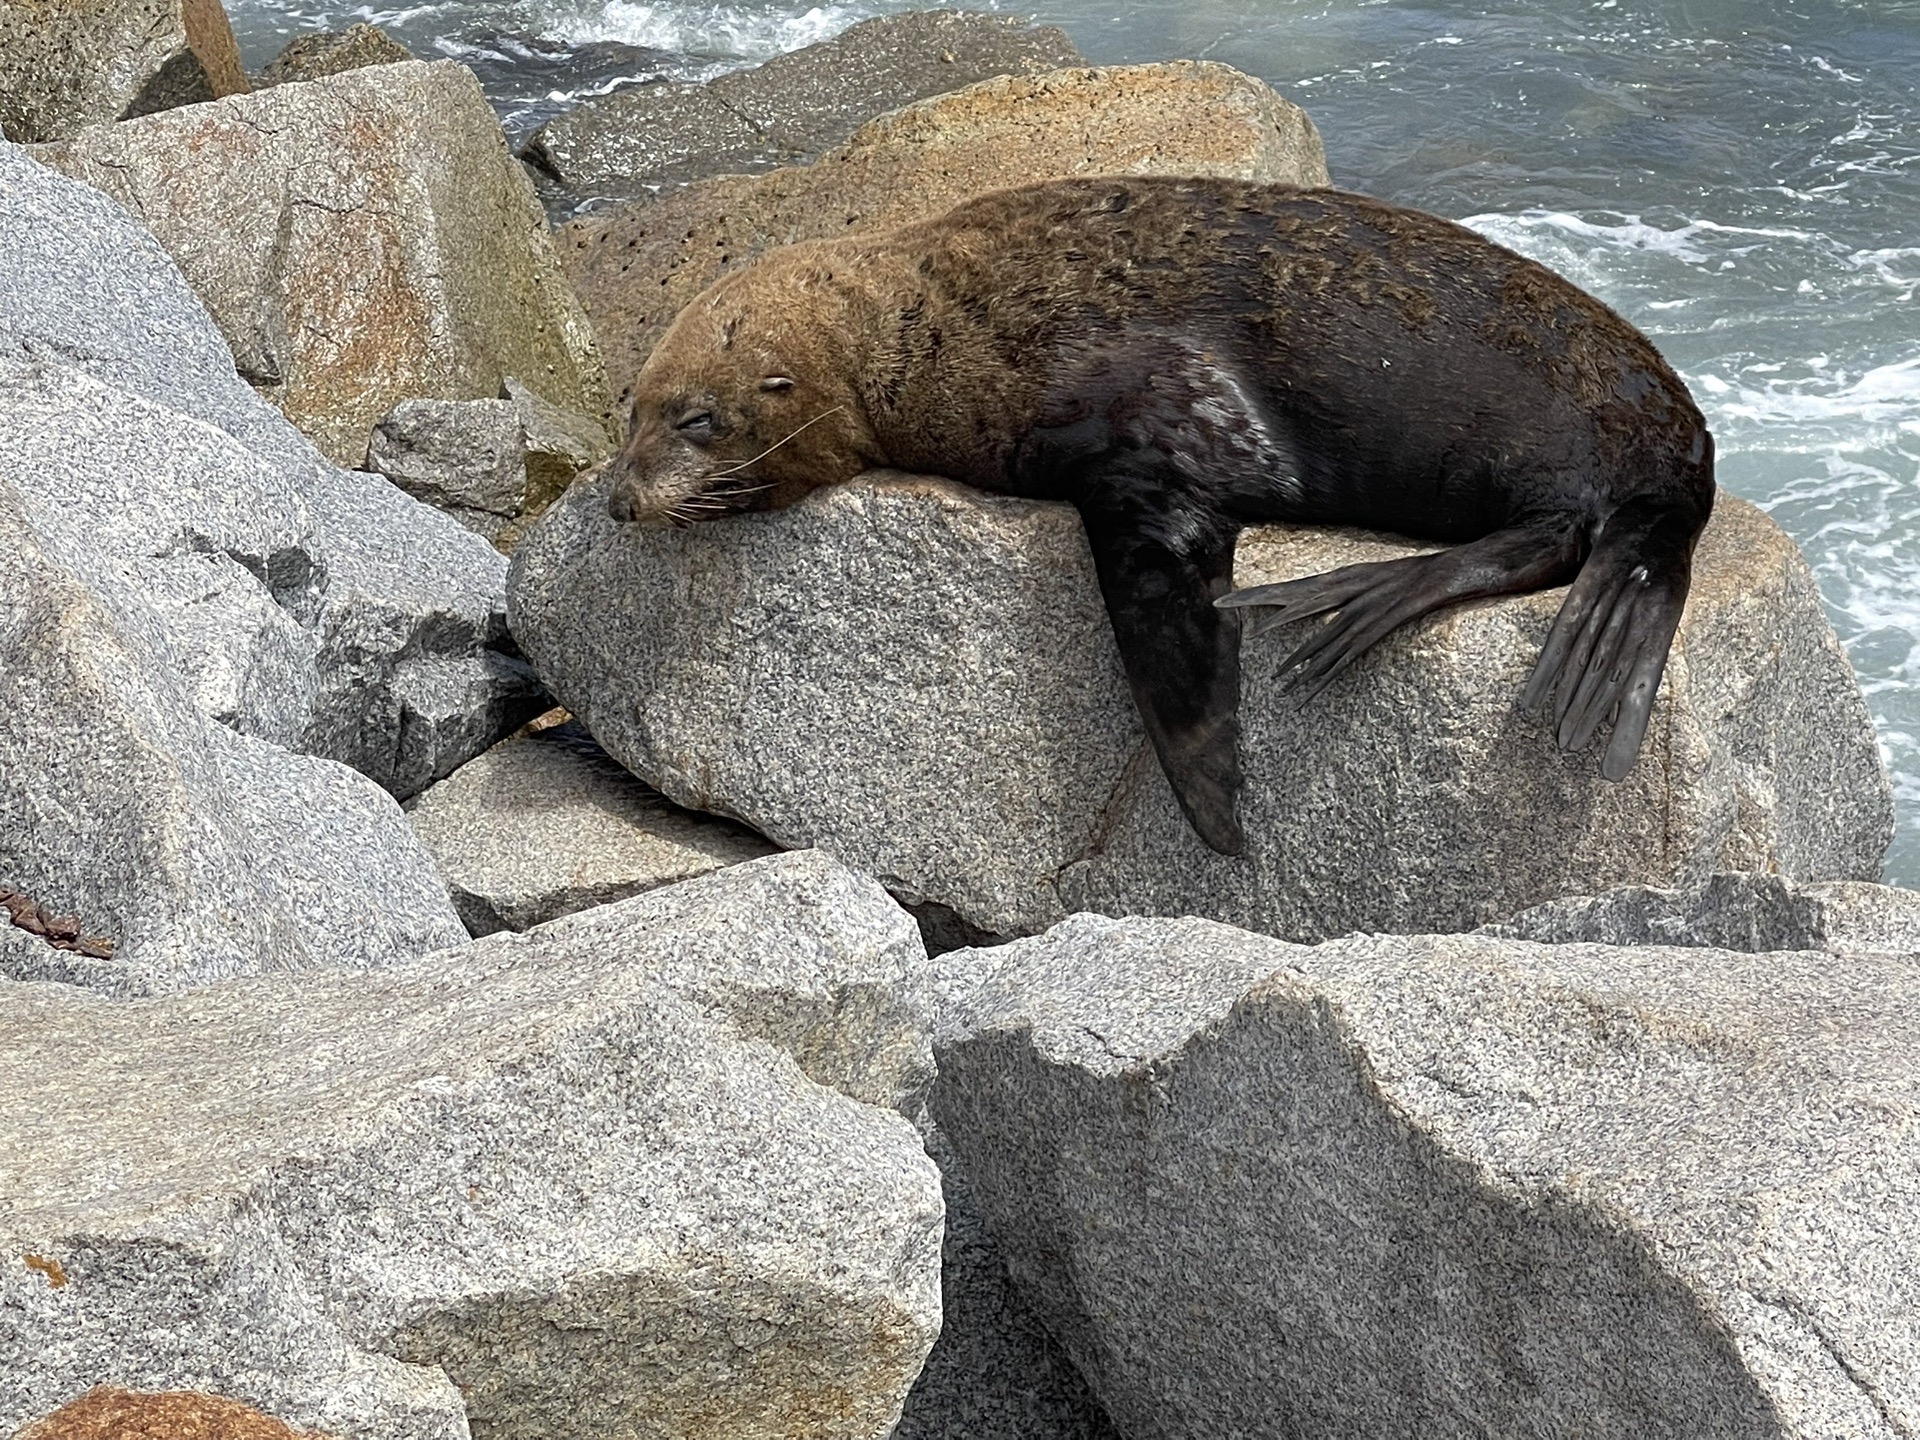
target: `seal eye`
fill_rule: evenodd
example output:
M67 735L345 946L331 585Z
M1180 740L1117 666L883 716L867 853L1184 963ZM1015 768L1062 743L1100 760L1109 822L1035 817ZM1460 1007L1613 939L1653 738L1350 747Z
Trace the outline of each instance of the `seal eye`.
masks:
M782 375L770 375L762 379L759 384L759 389L764 392L784 391L792 389L796 383L793 378Z
M684 414L675 424L676 431L695 441L711 440L714 430L714 416L712 411L703 409Z

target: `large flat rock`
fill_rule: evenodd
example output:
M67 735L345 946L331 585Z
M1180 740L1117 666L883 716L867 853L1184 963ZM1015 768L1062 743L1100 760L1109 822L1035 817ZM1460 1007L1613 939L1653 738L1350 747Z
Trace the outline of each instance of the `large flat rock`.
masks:
M96 1386L216 1393L344 1440L727 1435L745 1440L883 1440L939 1326L939 1177L898 1106L919 1109L930 1074L926 1017L905 979L922 954L912 923L877 887L816 855L786 856L375 974L320 973L211 987L176 999L110 1003L60 985L0 985L0 1434Z
M591 319L619 400L671 320L700 290L768 248L885 227L935 215L976 192L1048 178L1105 173L1208 175L1309 185L1329 183L1320 138L1306 114L1258 80L1221 64L1181 61L1154 65L1063 70L990 79L877 117L813 163L754 176L722 176L669 191L656 198L574 221L557 234L562 261Z
M0 0L0 137L24 144L60 140L87 126L248 91L249 86L228 16L219 0Z
M628 773L574 723L509 738L415 798L408 807L409 820L446 879L451 900L468 930L477 937L503 929L525 930L559 917L763 856L776 847L736 823L681 809Z
M1116 921L1081 915L1036 940L942 957L934 1114L959 1155L1013 1276L1131 1440L1240 1436L1456 1437L1574 1435L1625 1440L1891 1440L1920 1428L1920 1286L1910 1259L1920 1244L1920 970L1894 957L1537 945L1479 937L1356 937L1305 950L1195 919Z
M240 370L337 464L360 464L374 423L403 398L492 399L511 375L556 404L598 416L606 410L604 375L587 321L559 269L543 214L472 73L452 62L379 65L86 131L41 153L46 162L102 190L138 213L174 258L217 322Z
M1804 562L1790 540L1752 505L1724 496L1698 550L1695 587L1639 766L1622 784L1606 783L1592 754L1563 755L1516 701L1563 592L1458 607L1394 635L1306 708L1282 694L1276 670L1298 636L1284 631L1243 646L1244 857L1216 856L1189 831L1144 737L1120 667L1077 515L1071 509L983 495L946 482L880 476L818 493L790 510L671 531L616 526L599 486L581 485L522 543L509 584L513 631L556 695L618 760L681 805L738 817L784 847L821 845L878 878L907 903L945 907L987 934L1033 933L1074 910L1205 915L1287 938L1473 928L1549 899L1636 884L1674 886L1722 869L1771 870L1800 879L1875 878L1891 831L1891 801L1867 712ZM1355 533L1273 528L1242 536L1236 583L1256 584L1409 552L1406 542Z
M506 638L503 559L478 537L375 477L338 470L235 374L233 355L169 256L121 206L0 142L0 228L12 242L0 279L0 458L37 532L113 610L152 615L173 654L157 663L187 683L200 710L243 734L349 764L399 795L409 795L484 749L539 707L539 687Z

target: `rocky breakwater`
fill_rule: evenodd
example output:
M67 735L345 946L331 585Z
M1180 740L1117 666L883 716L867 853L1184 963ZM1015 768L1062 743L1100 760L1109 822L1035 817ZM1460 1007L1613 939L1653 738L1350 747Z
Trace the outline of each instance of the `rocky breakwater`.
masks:
M1305 949L1200 921L1078 917L1035 939L937 960L939 1080L931 1103L1016 1280L1130 1440L1209 1436L1589 1436L1639 1440L1892 1440L1920 1426L1920 1296L1911 1259L1920 1245L1920 976L1909 957L1538 945L1486 937L1361 936Z
M814 162L750 176L721 175L564 226L555 238L565 267L592 322L619 399L671 319L700 291L734 267L775 246L899 224L938 213L977 192L1046 178L1107 173L1210 175L1310 185L1329 183L1320 136L1305 113L1258 80L1220 64L1184 61L1150 65L1059 70L991 79L878 116Z
M464 1440L468 1436L727 1436L734 1440L884 1440L939 1328L940 1186L911 1123L932 1077L927 1017L907 979L924 957L912 923L877 886L816 855L777 856L514 936L498 936L374 974L328 972L237 981L166 999L113 1003L63 985L0 984L0 1434L100 1385L221 1395L342 1440Z
M552 404L599 418L607 409L604 376L588 323L559 268L544 216L471 71L450 62L384 64L88 130L38 153L45 162L95 186L139 214L176 261L218 324L241 373L338 464L360 465L376 422L403 399L493 400L510 376Z
M379 964L462 939L443 886L394 803L487 747L542 703L542 692L504 633L504 560L480 539L374 477L340 472L236 376L227 346L167 255L141 225L111 200L0 143L0 229L12 242L0 292L0 500L14 563L0 568L0 771L0 883L114 943L111 957L8 943L7 973L77 980L116 992L162 990L219 976L333 963Z
M822 845L881 880L908 903L954 914L979 933L1033 933L1073 910L1206 915L1286 938L1318 939L1356 929L1406 931L1469 929L1545 900L1632 884L1677 885L1719 870L1769 870L1813 880L1875 878L1891 831L1891 800L1865 707L1797 547L1752 505L1724 496L1698 550L1695 585L1642 760L1622 784L1604 782L1592 754L1564 754L1516 702L1562 592L1459 607L1393 636L1309 706L1284 695L1276 671L1297 630L1243 642L1244 857L1218 857L1192 835L1139 728L1076 513L934 481L878 476L816 494L790 510L669 531L616 526L597 487L581 486L530 534L510 575L510 623L544 678L614 756L680 804L738 817L783 845ZM1235 583L1264 583L1412 551L1403 540L1276 527L1243 535Z

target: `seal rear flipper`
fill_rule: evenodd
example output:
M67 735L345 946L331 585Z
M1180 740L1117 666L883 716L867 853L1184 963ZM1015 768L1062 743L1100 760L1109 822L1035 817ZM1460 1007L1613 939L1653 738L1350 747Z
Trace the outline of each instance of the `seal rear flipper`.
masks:
M1551 701L1557 742L1567 751L1585 748L1602 722L1613 720L1613 733L1601 764L1606 779L1623 780L1636 762L1665 665L1688 595L1693 547L1704 522L1669 507L1631 501L1610 515L1561 607L1520 703L1528 713L1538 713Z
M1230 586L1235 531L1205 517L1140 506L1091 501L1079 506L1118 648L1139 713L1182 810L1201 839L1220 854L1239 855L1244 849L1244 836L1235 811L1243 778L1238 757L1239 625L1236 617L1216 609L1212 602Z
M1215 602L1220 608L1258 607L1274 611L1249 633L1257 635L1277 625L1332 612L1334 618L1314 631L1282 662L1281 670L1306 701L1317 695L1339 674L1395 629L1438 608L1470 599L1528 592L1565 581L1579 564L1582 545L1578 521L1571 515L1552 515L1513 526L1467 544L1433 554L1354 565L1297 580L1236 591Z

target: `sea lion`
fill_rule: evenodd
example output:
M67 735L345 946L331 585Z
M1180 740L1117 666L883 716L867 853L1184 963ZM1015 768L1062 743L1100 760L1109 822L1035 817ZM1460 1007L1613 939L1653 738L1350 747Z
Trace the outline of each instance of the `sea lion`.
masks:
M1073 503L1081 514L1133 695L1184 813L1214 850L1238 854L1238 610L1264 606L1275 624L1332 613L1284 662L1311 694L1395 628L1447 604L1573 582L1521 699L1529 713L1550 705L1559 745L1578 750L1611 718L1602 774L1617 781L1632 769L1688 590L1692 552L1714 501L1712 442L1697 406L1649 341L1609 308L1545 268L1449 221L1354 194L1212 179L1106 177L1044 182L981 195L930 221L772 252L703 292L677 317L634 382L630 438L615 460L609 509L617 520L693 520L788 504L810 490L883 466L950 477L991 491ZM1244 525L1278 521L1364 526L1457 545L1453 549L1228 594L1236 534Z

